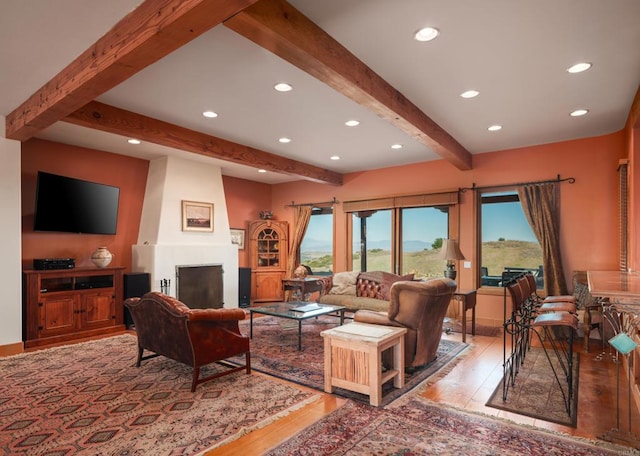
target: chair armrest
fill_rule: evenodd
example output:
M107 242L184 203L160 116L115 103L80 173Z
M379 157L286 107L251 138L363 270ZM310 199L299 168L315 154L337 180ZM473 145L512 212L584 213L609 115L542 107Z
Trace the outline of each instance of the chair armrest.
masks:
M188 319L191 321L199 321L206 320L223 321L227 320L234 321L245 320L245 312L240 309L223 309L191 309L188 313Z
M399 326L396 322L389 320L387 312L379 312L363 309L357 311L354 315L354 322L366 323L373 324L389 326Z

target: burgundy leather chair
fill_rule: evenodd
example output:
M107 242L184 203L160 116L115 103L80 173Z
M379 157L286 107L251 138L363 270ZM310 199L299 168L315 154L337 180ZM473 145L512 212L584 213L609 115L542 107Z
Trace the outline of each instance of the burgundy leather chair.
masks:
M178 300L158 292L150 292L139 298L129 298L124 303L130 311L138 338L138 350L137 367L140 367L141 361L162 355L190 366L194 368L191 392L195 391L198 384L241 370L245 369L248 375L251 371L249 338L240 334L238 321L244 319L245 315L242 309L191 309ZM245 355L245 365L229 369L200 379L200 367L241 354ZM144 349L154 353L143 357Z
M443 322L453 293L456 289L456 282L447 278L439 278L426 281L400 281L393 284L390 290L390 303L388 312L379 312L368 310L358 310L354 316L354 321L363 323L378 324L388 326L404 327L408 330L405 336L405 367L410 368L421 367L435 360L442 334Z

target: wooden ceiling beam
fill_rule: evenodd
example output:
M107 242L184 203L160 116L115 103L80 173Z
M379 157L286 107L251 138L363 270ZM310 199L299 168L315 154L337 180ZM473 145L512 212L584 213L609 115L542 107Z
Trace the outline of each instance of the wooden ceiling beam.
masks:
M68 115L148 66L197 37L257 0L146 0L121 20L108 32L6 117L6 138L23 141Z
M472 169L472 158L470 153L448 133L404 96L343 46L291 5L283 0L260 0L224 22L224 25L310 74L356 102L374 112L428 147L462 171Z
M182 127L149 117L94 101L69 115L63 121L70 123L102 131L132 137L152 143L235 163L293 176L315 182L342 185L344 179L341 174L226 140Z

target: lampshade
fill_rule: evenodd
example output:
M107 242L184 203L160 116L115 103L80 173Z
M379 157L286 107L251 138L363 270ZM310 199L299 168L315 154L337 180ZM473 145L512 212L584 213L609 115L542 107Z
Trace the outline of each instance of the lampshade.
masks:
M458 245L457 241L453 239L444 239L442 247L438 256L439 259L454 260L464 260L465 258L461 252Z

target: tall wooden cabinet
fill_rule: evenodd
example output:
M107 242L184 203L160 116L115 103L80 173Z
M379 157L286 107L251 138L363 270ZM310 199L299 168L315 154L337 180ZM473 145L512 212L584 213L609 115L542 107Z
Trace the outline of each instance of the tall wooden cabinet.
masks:
M287 221L261 220L249 223L249 239L250 259L252 272L251 283L252 288L251 297L254 302L283 301L282 280L285 276L288 250L288 225Z
M23 336L26 348L91 336L111 333L124 329L123 312L123 267L112 268L79 268L64 270L24 270L24 325Z

